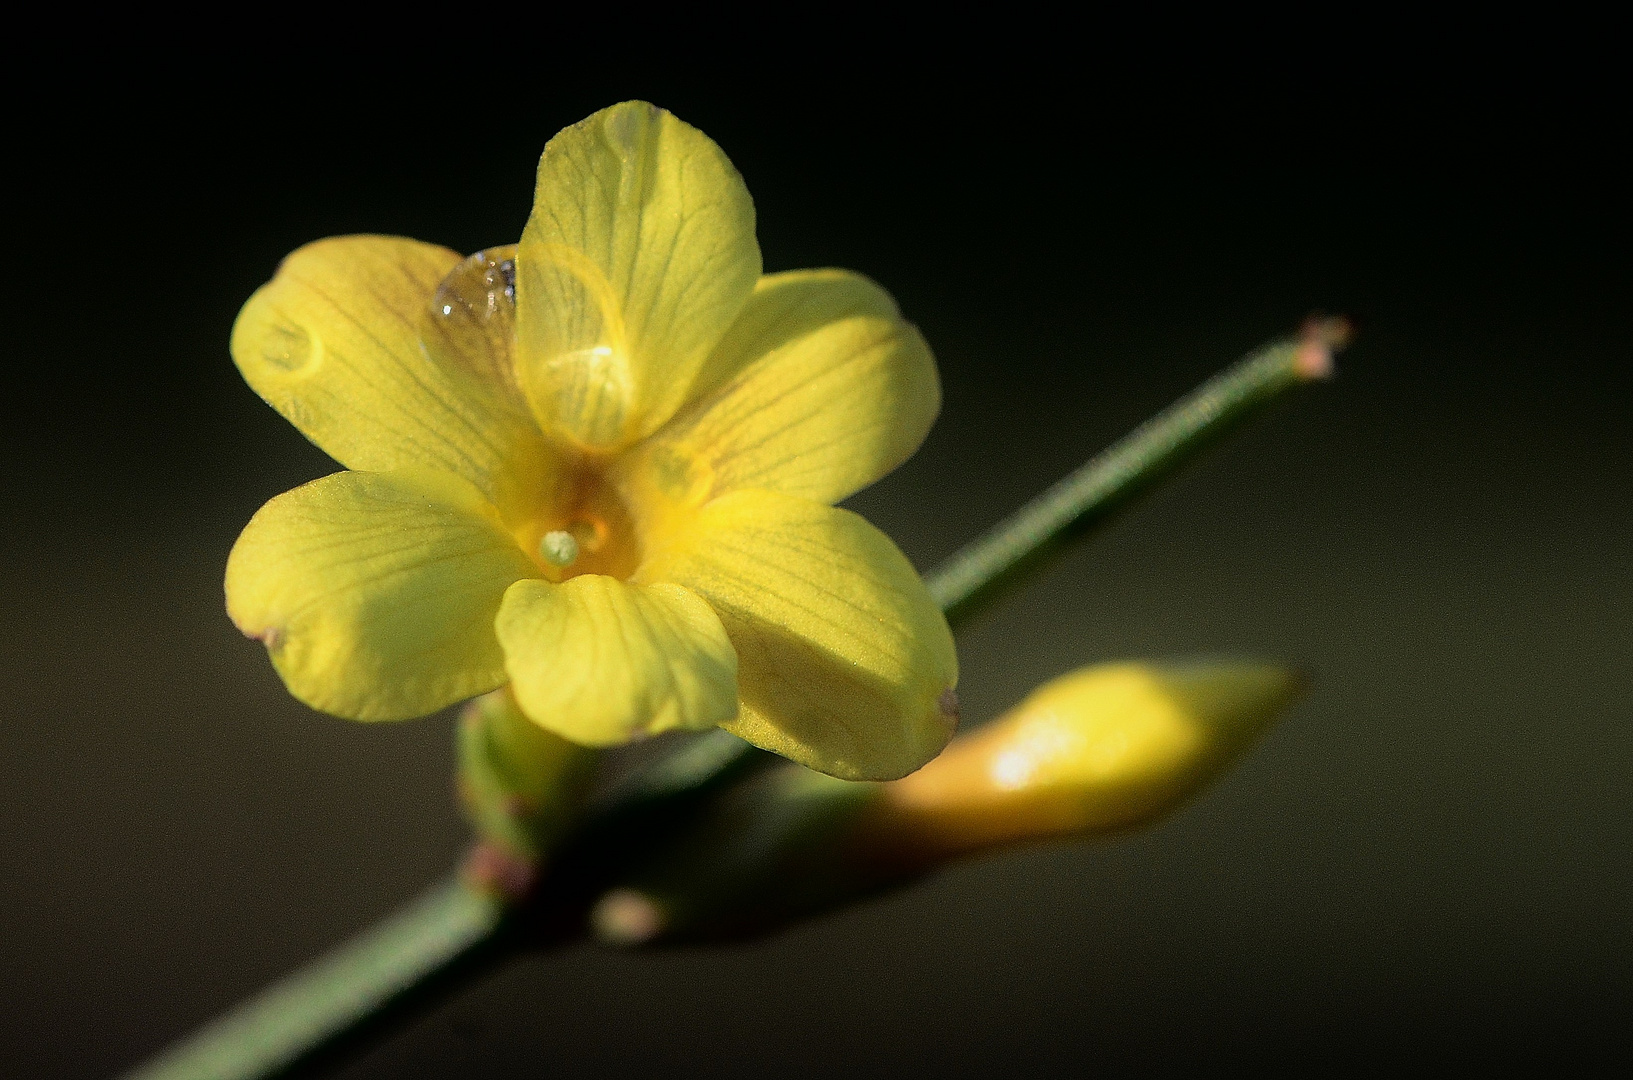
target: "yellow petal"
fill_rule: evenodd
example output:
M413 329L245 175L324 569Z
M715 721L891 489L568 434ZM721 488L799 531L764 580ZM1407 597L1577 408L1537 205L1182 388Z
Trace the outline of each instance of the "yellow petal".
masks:
M700 382L721 381L711 394L694 401L653 439L648 454L675 454L702 467L714 493L763 487L832 504L889 473L920 446L940 407L940 388L934 360L918 330L900 318L891 298L865 277L841 270L814 270L763 276L746 308L713 356Z
M950 691L957 678L956 656L948 627L910 563L887 537L854 513L772 491L741 491L713 501L648 556L638 580L678 582L701 595L717 613L738 653L740 712L723 727L751 742L817 770L848 779L892 779L917 769L944 747L957 723Z
M560 584L536 580L517 582L505 595L496 623L517 702L530 718L547 729L584 745L611 746L670 729L707 729L731 717L736 709L737 658L717 616L700 597L676 585L633 586L604 575L584 574Z
M503 510L519 509L525 492L539 489L548 471L544 442L515 389L495 373L509 362L483 354L492 336L473 328L467 312L438 288L451 273L450 288L468 301L479 289L482 270L448 249L396 237L353 236L327 239L300 248L285 259L274 278L247 301L233 328L231 347L235 361L249 385L315 443L347 468L372 471L433 467L465 478Z
M294 696L317 709L357 720L401 719L429 713L502 684L506 673L492 623L506 588L537 570L497 521L497 516L470 484L446 473L338 473L273 498L254 516L231 551L226 572L227 607L232 620L247 635L264 641L275 667Z
M591 448L623 446L660 426L686 401L699 370L749 297L761 269L752 202L741 178L719 147L701 132L646 102L627 102L599 112L553 137L540 160L534 207L518 249L518 373L541 425Z
M1023 840L1104 833L1141 825L1169 811L1225 769L1299 693L1300 679L1284 668L1263 664L1219 662L1184 665L1106 664L1080 670L1047 683L999 719L959 741L923 770L883 789L879 817L870 827L897 836L897 848L916 851L928 860Z

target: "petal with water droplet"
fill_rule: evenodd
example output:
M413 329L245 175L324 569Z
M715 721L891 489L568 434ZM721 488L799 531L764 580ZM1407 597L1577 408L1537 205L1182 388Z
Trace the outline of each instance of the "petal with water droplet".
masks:
M541 489L552 472L548 450L531 417L501 381L441 342L432 350L425 343L431 304L446 276L463 264L460 255L447 249L393 236L355 236L326 239L302 247L286 258L274 278L247 301L234 326L231 346L234 359L249 385L316 444L348 468L376 471L432 467L464 477L503 510L519 509L524 493Z
M601 111L561 132L549 142L540 161L534 207L517 250L517 373L542 427L586 446L607 449L624 446L656 429L686 401L701 368L750 295L761 268L751 199L737 171L712 139L667 112L643 102L626 102Z

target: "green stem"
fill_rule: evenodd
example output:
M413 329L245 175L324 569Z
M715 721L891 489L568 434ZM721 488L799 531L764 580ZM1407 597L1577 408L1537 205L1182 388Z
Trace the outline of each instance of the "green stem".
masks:
M493 942L504 918L504 904L456 879L438 885L386 919L197 1031L134 1073L128 1080L237 1080L278 1075L310 1062L341 1034L352 1033L365 1023L374 1028L386 1011L406 1008L432 978L446 979L455 967L472 961Z
M573 932L583 925L580 904L595 900L594 884L610 867L610 851L633 834L649 835L684 814L684 800L734 776L760 752L721 731L684 746L673 760L658 761L569 840L539 892L561 885L568 896L548 912L513 907L459 879L438 886L380 924L232 1010L132 1074L129 1080L265 1080L339 1052L485 967L528 938L527 932L506 933L538 915ZM1341 344L1348 330L1341 320L1311 321L1300 336L1273 343L1241 360L1052 487L949 559L925 580L954 627L1071 540L1081 536L1258 408L1329 369L1331 349Z
M1296 385L1330 373L1331 349L1343 342L1348 326L1341 320L1311 320L1300 336L1268 344L1222 372L1077 469L948 559L926 579L931 592L954 627L964 622L1022 576L1167 476L1254 412Z

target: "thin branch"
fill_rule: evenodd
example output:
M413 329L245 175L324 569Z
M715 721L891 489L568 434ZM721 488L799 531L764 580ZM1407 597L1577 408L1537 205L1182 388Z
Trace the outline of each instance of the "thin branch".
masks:
M592 814L554 859L535 896L511 906L468 871L428 891L399 912L217 1019L130 1075L129 1080L265 1080L336 1057L521 947L558 942L582 931L585 906L596 898L595 885L617 869L620 853L657 843L713 789L768 755L718 730L690 742L670 757L653 763ZM954 628L1061 549L1112 515L1249 415L1301 383L1330 374L1332 350L1342 346L1349 332L1343 319L1311 319L1298 336L1273 343L1244 358L1075 471L951 557L925 580Z

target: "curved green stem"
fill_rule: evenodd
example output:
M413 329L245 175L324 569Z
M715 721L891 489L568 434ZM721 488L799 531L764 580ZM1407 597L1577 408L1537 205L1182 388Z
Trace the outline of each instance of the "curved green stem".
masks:
M635 838L663 834L663 824L682 818L697 796L733 776L763 753L722 731L684 745L672 758L654 762L585 823L556 859L539 892L561 887L561 894L515 907L460 878L441 884L386 920L217 1019L131 1075L131 1080L262 1080L311 1064L372 1032L529 940L541 940L538 927L520 928L522 922L550 924L543 939L556 940L582 930L584 910L620 848ZM1071 474L954 555L925 580L955 629L1009 585L1154 484L1247 416L1298 384L1328 373L1332 351L1348 334L1343 320L1311 320L1299 336L1273 343L1241 360Z
M1163 479L1254 412L1298 384L1329 375L1332 349L1342 344L1349 330L1344 320L1311 319L1299 336L1268 344L1222 372L1071 473L944 562L926 579L930 590L953 626L965 621L1023 575Z
M434 975L446 979L454 969L494 943L505 912L504 904L456 879L439 884L381 922L216 1019L132 1074L129 1080L233 1080L277 1075L309 1062L338 1036L381 1021L388 1009L406 1007Z

